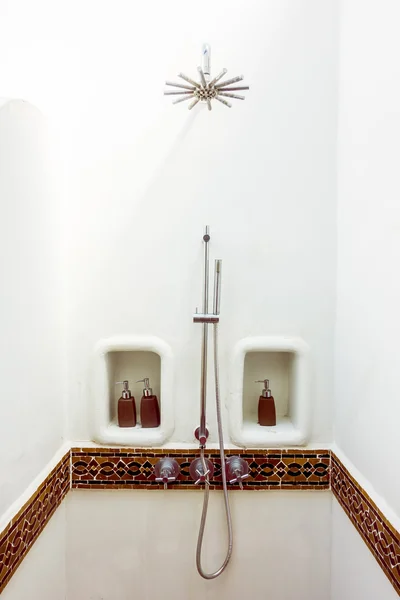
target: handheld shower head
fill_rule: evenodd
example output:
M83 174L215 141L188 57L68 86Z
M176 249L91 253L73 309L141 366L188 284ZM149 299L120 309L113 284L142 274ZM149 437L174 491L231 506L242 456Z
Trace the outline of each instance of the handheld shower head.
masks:
M220 315L220 309L221 287L221 282L222 260L220 259L215 259L214 282L214 289L213 312L214 315Z

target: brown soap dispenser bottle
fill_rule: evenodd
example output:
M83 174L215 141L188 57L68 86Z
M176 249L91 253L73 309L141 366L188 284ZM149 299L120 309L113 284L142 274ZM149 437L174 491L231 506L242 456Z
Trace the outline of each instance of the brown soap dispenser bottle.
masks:
M129 389L129 382L126 380L119 382L115 382L118 384L123 384L123 388L122 395L118 401L118 421L119 427L136 427L136 409L135 400L131 393Z
M143 395L141 399L140 414L141 420L141 424L143 428L152 428L160 426L160 411L157 397L153 395L152 390L149 386L149 378L145 378L137 382L144 382L145 387L143 390Z
M261 426L276 426L276 413L274 397L273 397L269 388L269 379L255 381L257 382L264 383L264 388L262 394L259 398L258 411L258 421Z

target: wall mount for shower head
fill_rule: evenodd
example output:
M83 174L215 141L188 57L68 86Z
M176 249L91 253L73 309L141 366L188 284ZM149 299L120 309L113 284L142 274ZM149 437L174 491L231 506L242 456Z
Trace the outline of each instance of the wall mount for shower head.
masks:
M238 76L218 83L227 72L225 68L215 77L211 81L210 66L210 57L211 51L209 44L204 44L202 51L202 66L197 68L200 76L200 82L196 81L180 72L178 76L190 85L166 81L166 85L180 89L172 91L165 91L163 95L175 95L182 96L173 101L173 105L188 100L192 100L188 107L189 111L200 102L207 102L208 110L212 110L211 100L217 100L224 105L230 108L232 105L226 98L230 98L244 100L246 96L232 93L233 91L249 90L249 86L234 86L234 84L244 79L243 75Z

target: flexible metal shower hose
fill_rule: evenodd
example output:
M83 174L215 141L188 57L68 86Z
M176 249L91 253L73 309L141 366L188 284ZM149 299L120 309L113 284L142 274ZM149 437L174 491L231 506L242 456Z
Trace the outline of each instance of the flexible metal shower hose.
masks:
M201 562L201 557L204 532L207 516L209 496L209 485L207 477L205 482L204 493L203 507L197 544L196 559L197 570L202 577L209 580L218 577L225 569L228 564L232 554L233 544L232 520L229 502L226 474L221 412L219 382L218 343L218 324L214 322L214 329L213 333L214 343L214 363L215 385L216 407L220 453L221 465L221 470L223 485L223 491L228 533L228 547L226 556L224 561L220 568L213 573L207 573L203 570ZM207 470L204 455L204 449L202 446L200 455L202 461L204 474Z

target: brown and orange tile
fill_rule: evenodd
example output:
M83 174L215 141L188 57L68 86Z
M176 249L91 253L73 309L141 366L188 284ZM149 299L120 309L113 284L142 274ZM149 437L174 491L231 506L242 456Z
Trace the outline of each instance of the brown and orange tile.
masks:
M21 562L28 552L67 493L70 487L70 453L68 452L59 462L46 478L36 491L7 526L0 534L0 594Z
M331 490L337 499L392 584L400 596L400 533L391 525L365 491L352 476L333 452L332 453Z
M105 452L103 448L73 448L71 452L72 458L72 488L97 488L101 485L111 488L136 488L157 489L163 486L155 481L154 465L161 456L173 457L180 466L180 473L176 481L168 487L172 489L185 489L195 485L189 474L190 462L199 454L193 449L179 450L179 449L156 452L152 449L147 453L142 448L140 452L134 449L109 449ZM277 450L249 451L227 450L226 456L239 455L246 460L249 466L249 478L244 481L244 489L290 488L299 489L311 487L315 489L328 489L330 478L330 456L328 451L309 451L297 450L283 451ZM215 472L209 484L218 490L222 487L221 465L219 451L206 451L206 457L213 461Z
M63 458L0 535L0 593L9 580L70 488L91 489L162 489L162 485L155 481L154 465L163 456L173 457L181 467L178 479L169 487L173 489L188 490L199 489L192 480L189 473L190 462L199 455L197 449L153 449L83 447L71 449ZM250 477L243 482L244 489L256 491L269 490L324 490L330 487L358 531L399 594L400 590L400 536L335 455L326 449L309 450L301 449L271 450L226 450L226 456L239 455L248 462ZM215 470L209 489L222 489L222 484L220 456L218 450L209 450L205 455L213 461Z

